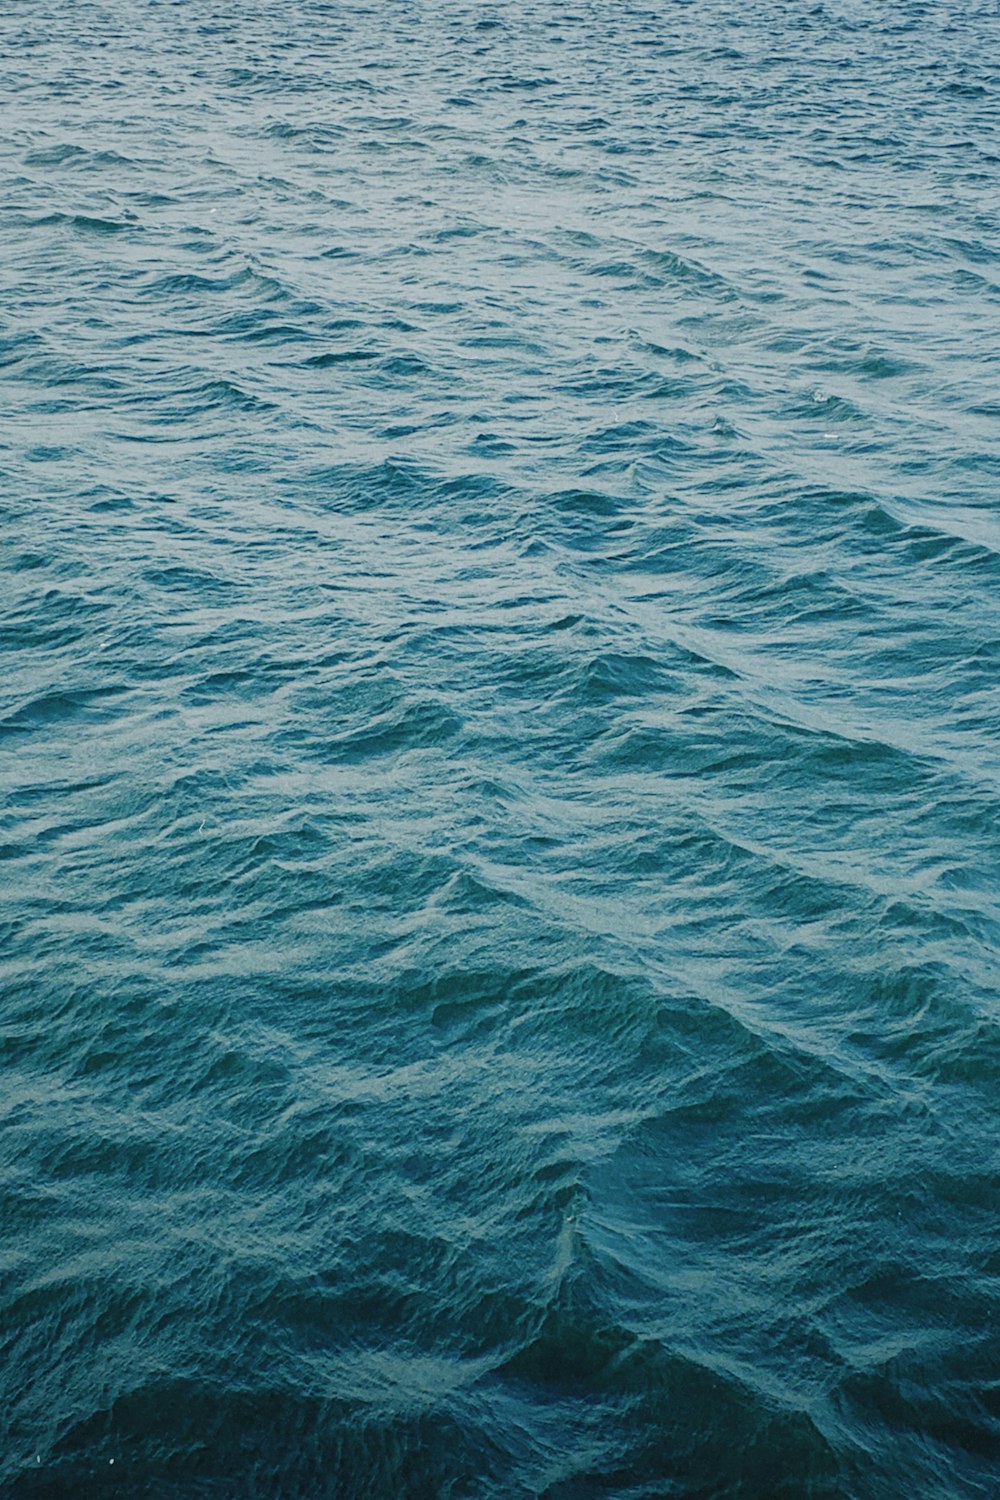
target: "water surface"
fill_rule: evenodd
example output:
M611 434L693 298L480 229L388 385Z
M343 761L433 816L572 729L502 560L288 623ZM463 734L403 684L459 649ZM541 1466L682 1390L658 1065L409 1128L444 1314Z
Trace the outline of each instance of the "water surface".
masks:
M0 1176L0 1488L15 1498L546 1500L987 1500L1000 1490L998 1019L1000 908L1000 400L1000 22L994 3L614 4L19 0L0 16L5 106L0 124L0 502L2 509Z

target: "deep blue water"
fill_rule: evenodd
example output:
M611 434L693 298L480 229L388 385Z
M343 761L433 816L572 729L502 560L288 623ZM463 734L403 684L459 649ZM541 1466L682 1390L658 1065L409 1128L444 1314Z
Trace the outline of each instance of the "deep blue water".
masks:
M1000 1494L1000 494L1000 13L993 2L676 3L321 3L317 0L13 0L0 15L0 502L2 509L0 1040L0 1491L15 1498L651 1500L963 1500Z

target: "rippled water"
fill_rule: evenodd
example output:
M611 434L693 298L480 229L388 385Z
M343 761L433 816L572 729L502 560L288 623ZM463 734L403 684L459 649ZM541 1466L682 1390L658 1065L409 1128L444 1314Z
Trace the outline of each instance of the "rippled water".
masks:
M0 1391L0 1486L13 1497L746 1497L987 1498L1000 1492L998 1029L1000 662L1000 19L994 3L578 4L20 0L3 11L0 388L3 540Z

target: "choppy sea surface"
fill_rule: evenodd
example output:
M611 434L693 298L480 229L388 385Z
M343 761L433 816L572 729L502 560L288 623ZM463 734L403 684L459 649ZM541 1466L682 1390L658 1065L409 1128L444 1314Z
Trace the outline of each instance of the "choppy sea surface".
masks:
M0 1491L18 1500L335 1500L600 1500L989 1500L1000 1492L1000 14L993 2L629 3L17 0L0 14L0 503L2 507L0 735Z

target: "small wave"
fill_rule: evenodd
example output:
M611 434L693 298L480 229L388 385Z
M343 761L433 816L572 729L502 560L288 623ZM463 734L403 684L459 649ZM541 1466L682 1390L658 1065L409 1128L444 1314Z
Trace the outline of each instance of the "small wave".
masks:
M111 703L128 689L123 686L117 686L46 693L36 697L0 718L0 734L11 736L33 732L46 726L71 720L98 721L108 717Z
M399 754L439 744L457 734L461 728L461 719L444 705L434 700L426 699L401 703L388 713L355 730L331 737L326 752L330 759L341 761L364 761L374 757Z

